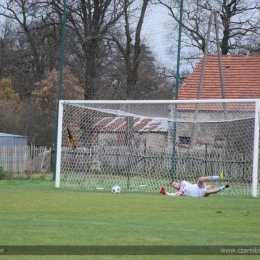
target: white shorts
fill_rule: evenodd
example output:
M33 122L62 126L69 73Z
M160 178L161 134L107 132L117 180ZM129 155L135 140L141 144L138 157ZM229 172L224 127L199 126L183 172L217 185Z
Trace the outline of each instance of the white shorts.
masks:
M206 184L204 188L201 188L197 185L199 184L193 184L191 185L190 185L185 188L186 190L186 192L182 195L187 196L191 196L198 197L203 196L203 192L207 189L206 186Z

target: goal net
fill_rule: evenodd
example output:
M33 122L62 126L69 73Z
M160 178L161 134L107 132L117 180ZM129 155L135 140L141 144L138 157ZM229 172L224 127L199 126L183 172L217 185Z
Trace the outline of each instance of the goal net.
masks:
M224 171L226 177L224 182L218 181L209 183L212 188L228 183L232 187L218 194L236 194L258 196L258 172L259 126L258 114L259 110L259 100L227 100L137 101L80 101L66 100L60 102L59 111L55 182L56 187L62 187L67 186L81 188L111 190L112 186L119 185L122 191L153 191L158 192L162 185L171 192L171 182L184 180L195 183L200 176L217 175Z

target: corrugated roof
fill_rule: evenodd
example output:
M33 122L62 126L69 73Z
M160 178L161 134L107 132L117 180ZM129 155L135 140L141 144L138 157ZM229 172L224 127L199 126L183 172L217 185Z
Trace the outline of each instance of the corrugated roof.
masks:
M17 135L5 133L0 133L0 137L27 137L25 136Z
M95 118L95 122L94 126L97 131L104 132L102 131L107 132L107 131L112 132L125 131L126 127L126 122L125 117L105 117L101 119L99 118ZM162 121L154 119L142 118L135 118L134 121L134 131L139 132L164 132L168 131L168 122L166 121Z
M251 55L247 56L243 55L222 55L221 57L223 77L224 78L225 98L228 99L237 99L260 98L260 55ZM222 94L220 77L218 56L209 54L207 57L201 94L200 99L222 99ZM202 67L203 61L203 57L196 66L194 71L187 79L180 89L178 95L178 99L183 100L188 100L197 99Z

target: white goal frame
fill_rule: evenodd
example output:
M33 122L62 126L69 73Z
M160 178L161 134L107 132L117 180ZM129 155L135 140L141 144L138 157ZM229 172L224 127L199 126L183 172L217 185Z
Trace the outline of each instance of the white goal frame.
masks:
M156 103L173 105L186 104L216 104L218 103L225 104L237 102L238 103L254 103L255 107L254 114L254 133L253 156L252 179L252 196L257 198L258 190L258 169L259 147L259 134L260 112L260 99L211 99L209 100L60 100L59 103L58 117L57 136L57 146L55 165L55 187L58 188L60 187L61 173L61 162L62 140L62 132L63 112L63 108L64 104L96 104L94 103L103 104L156 104Z

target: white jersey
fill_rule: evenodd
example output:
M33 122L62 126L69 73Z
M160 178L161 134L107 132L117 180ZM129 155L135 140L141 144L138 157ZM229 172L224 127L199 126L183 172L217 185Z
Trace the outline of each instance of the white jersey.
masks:
M197 185L199 184L192 184L186 181L182 181L180 184L180 188L179 190L180 192L184 190L186 191L183 194L183 196L196 196L194 197L202 196L204 191L206 190L206 186L206 185L204 185L205 187L203 188L201 188Z

